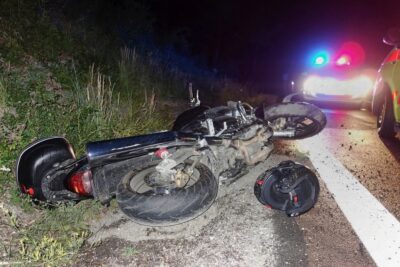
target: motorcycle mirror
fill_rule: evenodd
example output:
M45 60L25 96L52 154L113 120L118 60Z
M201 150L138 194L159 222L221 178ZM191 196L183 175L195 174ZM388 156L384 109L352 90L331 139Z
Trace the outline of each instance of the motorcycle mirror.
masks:
M386 36L383 38L383 42L388 45L392 46L396 46L396 47L400 45L400 28L396 28L398 27L394 28L390 28L387 32Z
M195 107L199 106L201 102L199 98L199 92L200 91L196 90L196 97L194 97L193 92L193 86L191 82L190 81L188 89L189 91L189 103L190 107Z
M201 102L199 98L199 90L196 90L196 101L195 106L199 106Z

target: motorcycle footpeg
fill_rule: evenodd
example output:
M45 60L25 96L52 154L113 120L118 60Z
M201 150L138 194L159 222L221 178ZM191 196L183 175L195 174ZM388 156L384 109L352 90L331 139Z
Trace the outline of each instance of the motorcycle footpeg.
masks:
M293 217L304 213L311 209L316 204L318 197L320 188L318 179L314 172L304 165L290 161L286 161L281 163L277 166L266 171L259 176L256 181L254 187L254 193L259 202L273 209L285 211L288 216Z

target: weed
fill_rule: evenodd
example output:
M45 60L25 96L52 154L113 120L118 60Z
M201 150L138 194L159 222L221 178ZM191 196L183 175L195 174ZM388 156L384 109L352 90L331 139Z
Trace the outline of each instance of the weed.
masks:
M127 257L131 257L134 256L139 253L139 250L134 247L130 246L129 247L125 247L122 252L123 256Z
M61 263L69 260L73 254L77 252L84 242L90 233L87 222L89 218L93 218L99 216L100 208L99 204L95 202L82 202L75 205L71 204L61 204L47 211L41 219L27 229L21 230L19 242L19 258L25 261L57 266Z

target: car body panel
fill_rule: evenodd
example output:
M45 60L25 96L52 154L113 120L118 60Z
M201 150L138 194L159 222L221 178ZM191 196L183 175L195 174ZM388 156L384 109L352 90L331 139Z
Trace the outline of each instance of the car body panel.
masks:
M384 60L379 70L378 71L378 75L374 90L373 95L372 111L377 115L379 106L381 102L386 91L384 90L389 90L393 100L393 109L395 120L398 124L400 121L400 58L400 49L396 48L393 48L388 55Z

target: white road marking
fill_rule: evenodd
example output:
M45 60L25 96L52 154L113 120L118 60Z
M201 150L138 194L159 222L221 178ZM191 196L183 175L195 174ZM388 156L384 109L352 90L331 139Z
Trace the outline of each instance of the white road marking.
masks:
M400 267L400 223L339 161L335 157L326 147L322 138L319 135L312 138L297 141L300 147L305 152L309 152L309 157L315 167L342 211L354 230L377 265L384 267Z

